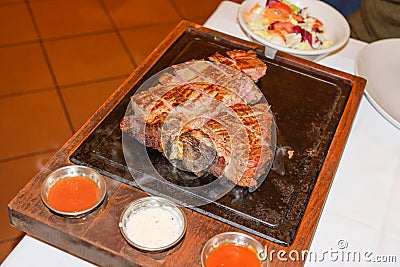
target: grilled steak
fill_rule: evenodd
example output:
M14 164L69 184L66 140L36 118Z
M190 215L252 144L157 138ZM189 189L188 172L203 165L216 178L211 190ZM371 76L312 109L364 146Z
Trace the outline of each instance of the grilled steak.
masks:
M273 158L273 151L271 147L271 129L273 120L267 103L262 101L262 94L251 79L238 70L223 64L200 60L176 65L161 75L158 79L158 84L134 95L131 100L131 109L121 122L121 130L125 132L143 144L159 151L172 163L181 170L192 172L199 176L205 173L209 173L217 177L224 177L241 186L257 186L257 180L264 172L267 165Z
M269 163L273 156L270 144L271 139L269 134L272 121L272 115L268 112L269 106L263 103L251 107L243 103L237 103L221 111L213 118L202 119L195 123L185 125L180 133L172 138L165 148L166 157L172 160L179 160L182 164L183 168L193 172L206 171L217 177L224 177L241 186L256 186L256 178L261 176L265 170L266 165Z
M178 130L181 125L189 120L203 116L215 117L218 113L222 105L238 103L244 102L239 95L233 91L217 85L201 82L192 82L194 83L179 85L173 88L167 87L168 91L163 95L157 99L155 92L151 89L133 97L131 103L134 114L130 115L124 117L120 125L122 130L127 132L140 142L161 152L164 152L161 137L161 130L164 129L164 135L171 137Z
M258 102L263 96L259 89L249 77L239 70L233 68L225 64L220 64L202 60L196 60L173 66L174 70L174 74L167 73L160 78L160 84L167 86L179 85L183 83L204 82L219 85L223 87L228 88L236 93L245 101L250 104Z
M254 51L250 50L246 52L241 50L233 50L231 51L226 51L229 58L224 56L217 52L212 56L209 57L210 60L218 63L222 63L239 70L243 72L255 81L257 81L266 74L267 66L259 59Z

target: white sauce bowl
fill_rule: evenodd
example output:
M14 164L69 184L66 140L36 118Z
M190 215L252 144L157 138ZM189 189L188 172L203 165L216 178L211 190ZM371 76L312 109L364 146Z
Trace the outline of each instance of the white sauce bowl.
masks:
M183 211L171 201L158 197L145 197L131 202L126 209L122 213L119 225L122 234L129 244L139 249L147 251L161 251L172 247L178 243L183 237L185 235L187 222Z

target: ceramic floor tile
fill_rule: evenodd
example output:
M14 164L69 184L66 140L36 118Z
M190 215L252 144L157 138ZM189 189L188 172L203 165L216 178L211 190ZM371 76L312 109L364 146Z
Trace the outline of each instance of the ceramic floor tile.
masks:
M124 78L118 78L120 79L115 79L78 86L64 88L61 90L67 109L72 121L74 129L77 130L84 124L107 99L119 86L123 82ZM82 101L83 98L86 101Z
M26 184L45 164L51 157L55 151L53 152L44 153L33 156L7 161L1 162L0 167L1 171L0 176L0 240L6 240L20 236L21 232L17 229L11 226L9 220L7 206L11 200Z
M0 0L0 5L4 5L14 3L22 3L25 1L23 0Z
M1 83L0 96L8 95L17 93L26 92L37 89L44 88L49 88L54 86L52 78L50 74L49 69L40 46L37 42L33 44L27 44L14 46L0 47L0 63Z
M58 84L61 86L108 78L117 77L131 73L133 69L133 64L123 46L115 33L107 33L75 38L70 38L61 40L49 41L45 42L45 46L49 56Z
M184 19L189 20L191 20L199 18L206 18L210 16L217 7L220 4L221 0L209 0L197 1L177 0L173 0L177 8L182 15Z
M118 28L123 28L135 26L141 26L165 23L168 22L178 21L182 19L179 14L175 9L173 5L167 0L138 1L132 0L104 0L105 4L115 23Z
M32 23L30 15L24 2L5 5L0 5L0 45L37 40L38 38Z
M143 27L126 30L121 31L121 34L126 43L131 54L135 60L138 64L144 60L164 38L178 23L167 23L162 25ZM146 38L142 38L142 36L146 36Z
M18 243L22 237L22 236L19 238L18 238L7 241L0 242L0 262L1 264L4 260L12 250Z
M68 124L57 94L55 90L50 90L37 93L33 93L17 96L0 98L0 129L3 129L0 133L0 140L2 140L2 144L0 148L0 160L4 159L52 149L56 149L62 146L67 140L71 136L72 132Z
M104 9L100 2L97 0L87 0L83 1L79 0L59 0L57 1L33 1L31 4L35 20L37 23L42 38L49 38L88 33L108 30L112 30L112 26Z

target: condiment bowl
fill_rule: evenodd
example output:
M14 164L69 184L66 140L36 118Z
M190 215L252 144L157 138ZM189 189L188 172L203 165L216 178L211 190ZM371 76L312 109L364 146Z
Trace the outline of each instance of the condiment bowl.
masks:
M107 189L106 188L106 184L104 178L95 170L91 168L84 166L75 165L71 165L60 168L48 175L44 181L41 188L41 197L44 204L52 211L57 214L62 215L68 217L80 217L86 215L91 212L99 206L105 198ZM58 182L64 179L78 177L81 176L88 178L93 181L97 184L99 190L98 199L93 205L82 210L74 211L63 211L53 206L49 200L49 194L53 186Z
M312 61L317 61L338 50L348 42L350 35L350 27L347 21L340 12L322 1L308 0L289 0L290 3L302 8L307 7L310 15L320 20L324 25L325 32L329 40L333 41L333 46L328 48L311 50L300 50L283 46L266 40L252 31L246 22L244 13L248 11L258 2L263 2L260 0L245 0L240 6L238 14L238 21L242 29L250 39L265 46L265 54L267 57L274 58L277 51L281 51L299 57Z
M267 266L267 255L262 244L252 237L243 233L237 232L225 232L216 235L207 241L203 247L201 254L201 259L202 267L207 267L207 261L208 257L212 251L225 244L230 244L239 245L247 247L253 251L257 256L260 261L260 266L264 267Z
M175 245L182 239L186 232L187 222L183 211L174 203L167 199L159 197L144 197L131 202L125 209L121 215L119 226L122 234L129 244L141 250L153 252L157 252L169 249Z

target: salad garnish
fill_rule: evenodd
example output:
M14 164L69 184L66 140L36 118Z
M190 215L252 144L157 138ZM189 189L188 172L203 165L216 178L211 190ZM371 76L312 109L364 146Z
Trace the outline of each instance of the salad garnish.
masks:
M307 7L301 8L285 0L269 0L266 7L263 7L258 3L251 7L249 11L244 11L244 20L252 31L259 36L268 41L290 48L301 50L312 50L328 48L332 46L333 42L327 38L323 23L315 17L309 15Z

